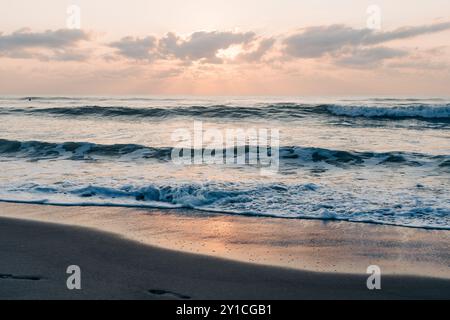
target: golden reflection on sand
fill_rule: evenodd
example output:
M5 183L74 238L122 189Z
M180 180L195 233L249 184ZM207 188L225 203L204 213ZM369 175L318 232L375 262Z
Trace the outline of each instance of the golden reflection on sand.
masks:
M215 256L247 262L315 271L365 274L368 265L379 265L384 273L419 275L450 278L449 255L450 232L344 222L328 222L309 220L251 217L215 214L188 210L143 210L124 208L86 207L66 207L1 203L0 216L28 219L94 228L113 233L149 245L199 254Z

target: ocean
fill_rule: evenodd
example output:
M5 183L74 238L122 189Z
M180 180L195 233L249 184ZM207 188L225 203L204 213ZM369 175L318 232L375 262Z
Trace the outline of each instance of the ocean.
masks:
M30 97L2 96L0 100L0 201L38 204L98 206L117 206L147 208L186 208L226 214L252 215L273 218L337 220L421 228L450 230L450 98L372 98L364 97L330 98L274 97L171 97L155 96L133 97L64 97L48 96ZM262 163L234 163L199 161L181 164L174 161L174 152L180 145L192 147L192 155L214 155L215 159L223 159L230 150L222 138L234 130L254 130L258 132L278 133L276 145L271 144L267 151L276 165L268 175ZM190 143L189 134L195 135L200 123L202 133L212 133L217 139L209 139L207 146ZM235 140L237 146L249 160L254 146L252 140Z

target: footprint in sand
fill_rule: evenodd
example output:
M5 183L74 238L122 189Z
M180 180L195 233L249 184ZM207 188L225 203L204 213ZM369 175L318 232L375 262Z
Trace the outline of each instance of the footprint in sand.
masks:
M9 274L0 274L0 280L4 279L17 280L25 280L36 281L41 280L41 278L37 276L24 276Z
M155 295L171 297L174 297L178 299L192 299L189 296L173 292L165 290L157 289L152 289L148 290L149 293Z

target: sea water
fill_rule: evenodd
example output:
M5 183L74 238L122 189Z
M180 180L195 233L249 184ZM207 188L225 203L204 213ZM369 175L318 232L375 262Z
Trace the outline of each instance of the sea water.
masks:
M450 230L450 98L385 98L220 97L62 97L48 96L30 97L2 96L0 102L0 201L68 205L119 206L161 208L190 208L227 214L240 214L283 218L337 220ZM269 175L262 174L260 166L246 163L231 165L195 161L181 165L173 161L173 149L181 143L173 137L177 130L193 130L194 123L202 123L202 130L223 133L232 130L252 128L279 132L277 169ZM214 146L216 155L226 151L226 147L218 143Z

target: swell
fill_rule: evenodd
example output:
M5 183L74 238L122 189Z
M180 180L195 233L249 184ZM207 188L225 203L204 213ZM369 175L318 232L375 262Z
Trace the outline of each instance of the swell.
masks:
M0 114L23 114L36 115L40 114L57 116L84 117L120 117L153 118L193 117L208 118L224 118L237 119L246 118L289 119L302 118L314 115L374 119L399 120L412 119L450 123L450 104L421 104L417 103L386 105L354 105L332 104L319 104L275 103L277 104L263 104L251 106L211 105L167 107L137 107L121 106L86 106L35 108L31 107L21 108L15 108L4 107L0 108Z
M252 146L247 145L238 147L214 149L202 149L201 153L209 155L213 154L224 157L230 153L236 157L243 152L248 158L251 152L266 152L267 157L278 157L282 165L291 166L297 166L320 163L338 166L359 165L420 166L429 164L444 168L450 168L450 155L432 155L417 153L396 151L388 152L365 152L342 150L336 150L324 148L295 146L283 146L277 149L269 148L265 150ZM32 159L37 160L54 159L77 160L91 160L100 159L113 160L119 158L123 160L146 160L171 161L172 153L181 151L172 147L152 147L136 144L98 144L87 142L67 142L57 143L41 141L21 141L0 139L0 156L15 159ZM195 149L187 148L181 152L189 152L192 158L197 153Z
M255 107L243 107L223 105L213 105L209 106L161 107L155 107L139 108L123 106L111 106L107 107L103 106L61 107L43 108L4 108L0 109L2 113L41 114L59 116L76 116L81 117L85 116L102 117L123 117L146 118L157 118L190 117L213 118L228 118L237 119L242 118L291 117L302 117L302 113L293 106L282 106L278 108L271 106L259 108Z
M146 151L140 155L144 158L166 159L170 156L171 148L156 148L148 147L136 144L114 144L110 145L85 142L69 142L57 143L38 141L21 141L0 139L0 155L8 157L28 158L47 159L61 158L73 160L79 160L88 159L92 156L109 157L119 157L132 154L138 151Z

